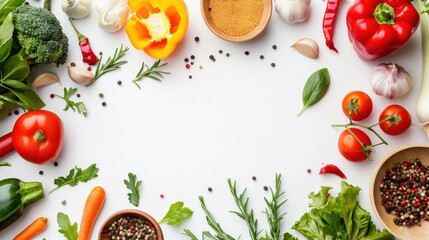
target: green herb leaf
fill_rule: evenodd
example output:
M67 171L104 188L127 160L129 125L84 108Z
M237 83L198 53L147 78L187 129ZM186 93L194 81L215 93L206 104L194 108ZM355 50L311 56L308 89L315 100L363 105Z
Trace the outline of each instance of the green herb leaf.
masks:
M177 202L172 204L169 209L167 213L164 217L160 222L161 223L166 223L169 225L177 225L184 221L186 219L191 217L193 213L194 212L190 209L186 207L184 207L184 203L180 201Z
M142 181L137 181L137 178L135 174L129 173L128 176L129 181L128 179L127 181L125 178L124 183L129 190L131 190L131 193L128 193L128 198L131 204L132 204L137 207L138 207L140 198L139 189L142 183Z
M108 57L108 58L105 63L102 63L102 55L100 55L100 59L96 69L93 82L106 73L119 69L121 66L127 63L127 61L121 61L121 60L126 54L126 53L129 49L130 48L126 47L124 49L122 44L119 49L117 48L114 53L113 57Z
M19 53L12 56L9 56L4 63L3 67L3 71L1 80L12 79L20 81L24 81L28 76L30 73L30 68L25 59Z
M297 239L299 238L295 237L289 233L285 233L283 237L283 240L299 240Z
M163 74L171 74L168 72L160 71L159 69L167 65L169 63L165 63L161 64L161 60L157 60L151 67L148 67L143 61L141 68L133 81L133 83L135 83L139 89L141 88L138 82L143 80L142 79L146 77L159 81L164 77Z
M75 186L79 183L82 182L86 182L98 176L98 169L95 163L83 170L82 169L75 166L75 168L71 169L68 175L64 177L60 177L54 180L54 184L58 186L49 192L50 193L51 193L59 188L67 185L71 186Z
M10 53L13 41L13 36L14 26L12 20L12 13L9 13L3 23L1 24L0 29L0 62L4 62L6 60Z
M25 0L1 0L0 3L0 23L4 21L8 15L10 13L25 2Z
M66 105L64 109L62 110L66 111L69 109L71 109L76 112L76 111L80 114L82 114L85 118L87 115L87 110L85 104L82 102L75 102L69 99L76 94L77 90L77 88L72 88L71 86L68 90L65 86L64 89L64 91L63 96L61 96L56 94L54 95L62 99L66 102Z
M0 162L0 166L11 166L9 163L5 162Z
M329 72L327 68L322 68L311 74L306 83L303 90L302 95L303 106L302 110L298 113L298 117L309 107L316 103L324 96L328 89L330 84L330 77Z
M28 85L20 81L9 79L5 80L4 79L3 83L8 86L12 88L19 89L28 89Z
M67 240L77 240L78 238L78 226L76 222L75 221L72 225L68 216L68 215L65 214L61 212L58 212L57 217L57 222L60 229L58 231L65 236Z
M280 209L286 202L286 200L281 200L282 196L286 193L283 191L281 191L281 174L275 174L275 186L274 191L270 186L271 197L271 201L264 197L264 200L267 206L265 210L265 214L267 218L270 229L269 233L266 237L267 239L276 240L280 240L281 230L281 222L286 213L280 213Z

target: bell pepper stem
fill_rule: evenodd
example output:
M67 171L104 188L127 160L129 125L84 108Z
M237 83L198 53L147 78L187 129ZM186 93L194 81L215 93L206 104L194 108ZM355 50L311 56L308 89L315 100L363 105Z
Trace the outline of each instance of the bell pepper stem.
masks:
M374 12L374 16L376 20L379 24L386 24L393 25L395 22L395 13L393 7L386 3L380 3L376 8Z
M39 182L21 182L19 183L20 187L19 193L21 196L21 201L24 205L28 205L37 201L43 198L44 196L44 191L41 183Z

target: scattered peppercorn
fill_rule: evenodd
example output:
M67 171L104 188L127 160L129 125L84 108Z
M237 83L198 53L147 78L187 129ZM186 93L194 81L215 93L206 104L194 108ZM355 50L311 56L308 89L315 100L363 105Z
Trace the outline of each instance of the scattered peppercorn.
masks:
M210 60L212 60L214 63L216 61L215 57L212 55L209 56Z
M194 57L196 56L192 55L191 54L190 59L194 60L196 58Z
M189 63L192 65L194 65L194 62Z
M381 204L385 209L387 213L394 215L393 221L396 225L409 227L419 225L424 221L429 221L429 197L426 195L428 186L429 168L421 163L420 159L417 158L412 160L398 163L392 168L387 170L379 186L381 200Z
M193 39L197 42L199 42L199 40L200 40L198 36Z
M230 53L226 53L226 57L229 57L230 55Z
M9 111L8 116L11 116L13 114L10 112Z
M278 48L276 47L278 46L274 45L271 47L275 50Z
M190 76L187 78L192 79L192 75L188 75Z
M77 65L73 62L71 62L70 65L71 66L73 67Z
M185 67L187 69L191 68L190 67L190 64L186 64Z
M107 103L103 101L102 104L103 107L107 106Z
M211 192L213 191L212 187L208 187L208 191Z
M219 54L222 54L224 52L221 50L219 50Z
M62 200L61 203L62 205L66 205L67 201L66 203L66 200Z
M88 71L91 71L92 69L89 65L87 68Z
M165 197L164 194L160 194L160 198L164 199L163 198Z
M271 63L271 66L274 67L276 66L275 63Z
M158 239L157 233L152 223L145 219L135 217L125 216L127 217L122 217L113 222L109 227L109 239L137 239L154 240Z
M122 81L120 80L118 80L117 83L118 85L122 85Z
M250 54L249 51L245 51L245 55L249 55Z
M203 68L203 66L199 66L199 69L202 70Z
M58 162L56 161L53 163L56 168L58 166Z
M189 62L189 58L185 58L184 61L184 62L188 63L186 62Z
M42 171L43 170L39 171L39 175L43 175L45 173Z
M79 98L82 96L79 94L76 95L78 99Z
M102 98L104 98L104 94L103 93L99 93L99 97Z
M14 113L15 115L19 115L19 111L17 110L15 110Z
M307 171L307 173L311 173L313 171L309 168L305 171Z
M264 56L262 55L260 55L260 59L263 60L264 58Z
M55 96L55 94L50 94L50 97L52 100Z
M264 186L263 189L264 191L268 191L268 187L266 186Z
M256 176L252 176L252 180L255 181L256 181Z

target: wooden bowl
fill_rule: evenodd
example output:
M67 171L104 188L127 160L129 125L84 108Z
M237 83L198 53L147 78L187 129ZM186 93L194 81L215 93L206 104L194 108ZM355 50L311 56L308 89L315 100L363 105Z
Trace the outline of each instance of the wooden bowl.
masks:
M242 42L250 40L261 34L268 24L271 18L272 12L272 0L253 0L259 3L251 5L246 3L245 7L232 7L227 4L236 4L241 0L201 0L201 10L204 21L210 30L219 37L225 40L233 42ZM237 19L233 16L241 16L246 14L246 17ZM257 14L251 14L255 10ZM223 26L228 23L228 27ZM224 17L218 17L222 15Z
M396 237L400 239L421 240L425 240L429 239L429 222L423 220L421 226L405 227L407 226L397 226L393 221L393 215L387 213L383 206L381 204L381 199L379 186L387 170L394 168L395 164L416 159L418 157L423 165L429 166L429 145L409 145L397 148L380 160L373 172L370 187L370 196L371 204L377 218L386 229Z
M116 220L122 217L130 216L131 217L136 217L147 220L153 225L156 231L158 237L157 240L164 240L162 230L159 224L153 217L146 213L139 210L131 209L127 209L116 212L109 217L108 217L102 225L102 226L99 232L98 239L101 240L109 240L109 226Z

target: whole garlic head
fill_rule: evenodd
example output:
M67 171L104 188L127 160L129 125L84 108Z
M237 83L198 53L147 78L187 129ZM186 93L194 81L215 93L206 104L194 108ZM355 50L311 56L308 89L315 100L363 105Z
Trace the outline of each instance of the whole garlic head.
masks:
M119 30L124 27L127 21L130 12L129 8L127 4L127 0L93 0L92 7L93 11L98 17L98 23L99 27L108 32L115 32Z
M378 95L380 95L390 99L400 97L406 94L410 91L412 84L412 78L410 74L402 67L396 64L392 63L386 64L387 63L382 63L373 68L373 72L370 78L370 83L372 87L374 92Z
M62 9L66 15L70 18L83 18L87 16L90 13L91 9L91 1L89 0L62 0L61 5Z
M292 24L306 21L309 18L311 0L276 0L274 6L276 11L282 18L282 19L288 23Z

